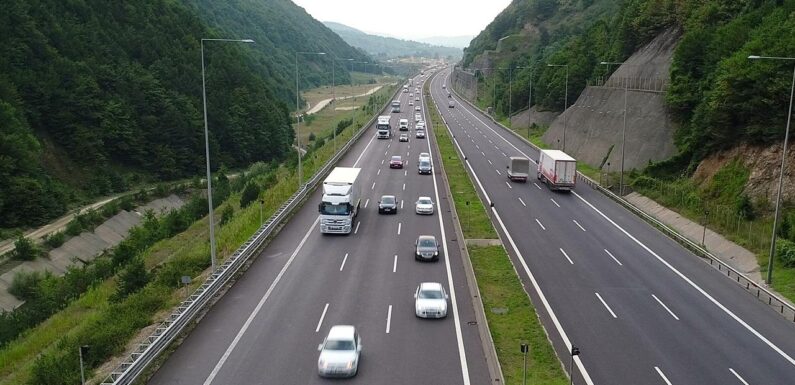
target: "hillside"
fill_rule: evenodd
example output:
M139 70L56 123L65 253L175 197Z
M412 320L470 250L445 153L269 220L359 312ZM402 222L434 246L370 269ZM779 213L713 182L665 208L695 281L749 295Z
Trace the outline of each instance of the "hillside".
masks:
M331 22L324 22L325 25L337 34L350 45L361 49L369 54L377 57L392 58L412 56L434 58L443 58L450 57L454 59L460 58L462 54L461 49L428 44L409 40L405 40L368 34L354 28L339 23Z
M208 42L206 46L208 117L213 168L246 166L256 161L282 161L289 153L293 135L288 114L294 107L294 51L324 51L340 57L367 58L288 0L215 2L202 0L167 1L154 0L133 4L87 0L65 2L50 0L34 1L8 0L0 17L0 160L0 228L38 225L65 212L68 207L96 196L128 189L143 182L188 177L201 174L204 167L204 150L200 50L200 38L254 38L254 44ZM330 55L303 57L301 81L305 87L331 82ZM347 81L347 71L340 65L337 81Z

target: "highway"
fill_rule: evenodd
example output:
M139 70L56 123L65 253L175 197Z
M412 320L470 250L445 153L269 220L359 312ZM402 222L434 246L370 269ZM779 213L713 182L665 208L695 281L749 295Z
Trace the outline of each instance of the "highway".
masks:
M318 347L333 324L352 324L358 327L363 347L358 375L347 382L361 384L486 384L490 381L477 324L473 324L475 316L456 237L450 217L446 184L435 168L432 176L417 174L417 160L420 152L432 152L433 164L440 163L428 139L411 139L406 144L398 141L397 123L400 117L409 118L413 125L413 106L409 112L408 93L400 93L402 113L392 114L393 140L376 140L374 128L360 138L337 166L362 167L360 177L363 181L361 210L356 220L354 235L342 236L320 234L317 207L323 191L319 188L267 246L263 248L248 270L208 312L149 380L149 384L317 384L337 382L317 376ZM423 281L441 282L450 295L450 310L447 318L438 320L419 319L414 316L414 289ZM414 242L419 234L430 234L446 242L439 262L418 262L414 260ZM382 194L396 195L401 208L396 215L378 215L377 202ZM419 196L430 196L437 204L437 212L430 217L414 214L414 203ZM389 169L389 157L400 154L408 162L404 169Z
M536 180L534 168L539 155L532 147L514 136L453 94L456 108L448 108L448 96L441 83L450 88L448 70L432 77L431 93L458 145L466 156L481 194L485 193L493 204L492 219L560 357L568 368L570 346L575 345L582 351L575 361L574 382L580 384L694 384L795 384L795 325L755 299L736 284L630 212L581 181L572 193L555 193ZM528 156L531 160L531 178L525 184L509 182L505 173L509 156Z

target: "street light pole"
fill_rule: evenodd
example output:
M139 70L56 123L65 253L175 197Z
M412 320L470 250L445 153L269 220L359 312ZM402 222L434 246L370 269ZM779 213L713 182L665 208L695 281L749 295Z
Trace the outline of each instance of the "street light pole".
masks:
M211 174L210 164L209 141L207 111L206 88L204 52L204 41L232 42L255 43L250 39L203 39L200 40L201 52L202 86L203 113L204 121L205 150L206 160L207 195L208 199L208 214L210 238L211 266L211 271L214 272L216 267L216 244L214 234L214 213L212 197Z
M298 188L300 189L303 181L302 168L302 159L300 135L300 119L301 115L299 110L300 96L298 62L298 54L313 55L325 55L325 52L303 52L295 51L295 67L296 89L296 135L298 159Z
M795 94L795 66L793 69L793 78L791 88L790 100L785 131L785 135L782 152L782 157L779 181L777 192L776 203L772 233L771 245L769 253L769 259L767 275L767 285L772 284L773 260L775 253L775 249L778 225L780 213L780 209L784 172L784 168L786 164L786 157L789 133L791 124L791 119L793 111L793 97ZM752 60L759 59L774 60L795 61L795 57L771 57L752 55L747 58Z
M619 195L623 197L624 187L624 174L625 142L626 144L625 137L626 132L627 112L628 86L625 82L624 93L624 102L623 121L622 136L621 155L621 159L620 163L621 167L620 174L620 178ZM614 64L621 65L625 64L622 62L603 62L599 63L603 65L608 65L608 73L609 71L609 66Z
M569 68L569 64L548 64L549 67L565 67L566 74L565 77L565 85L564 106L563 113L564 121L563 136L562 151L565 151L566 140L567 118L566 111L568 107L567 97L568 99L568 86Z

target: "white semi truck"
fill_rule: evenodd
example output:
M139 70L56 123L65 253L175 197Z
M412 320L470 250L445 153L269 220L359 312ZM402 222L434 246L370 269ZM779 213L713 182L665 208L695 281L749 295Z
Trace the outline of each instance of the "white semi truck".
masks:
M539 156L537 172L537 178L545 183L553 190L570 190L575 187L576 177L576 160L562 151L558 150L546 150L542 149Z
M319 204L320 222L320 229L321 233L350 234L353 228L353 219L357 216L360 204L361 194L360 182L358 179L361 168L335 167L323 182L323 194L321 203Z
M377 139L390 139L392 134L391 129L391 116L388 115L378 116L376 125L377 135Z

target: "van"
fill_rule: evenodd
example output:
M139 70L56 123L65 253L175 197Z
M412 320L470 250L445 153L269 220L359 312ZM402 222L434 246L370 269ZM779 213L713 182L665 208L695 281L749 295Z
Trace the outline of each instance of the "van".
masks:
M452 100L450 100L448 104L448 108L454 108L455 106L455 102Z
M408 123L409 125L408 119L400 119L399 122L399 130L402 131L408 131Z

